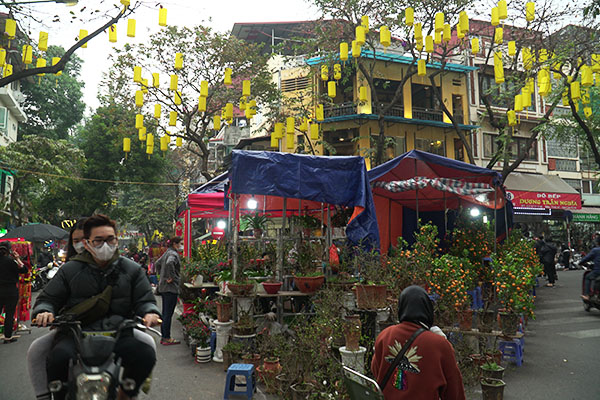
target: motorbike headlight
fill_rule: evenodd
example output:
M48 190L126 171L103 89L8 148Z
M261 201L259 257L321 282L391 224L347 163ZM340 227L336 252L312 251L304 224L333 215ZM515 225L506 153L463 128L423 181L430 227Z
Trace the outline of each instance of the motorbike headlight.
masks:
M111 383L111 377L108 373L96 374L88 374L82 373L76 377L77 393L76 400L107 400L109 397L109 391Z

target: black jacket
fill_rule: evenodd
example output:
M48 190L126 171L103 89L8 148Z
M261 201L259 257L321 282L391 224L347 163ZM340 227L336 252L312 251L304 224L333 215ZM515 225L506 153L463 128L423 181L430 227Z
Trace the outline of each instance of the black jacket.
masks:
M27 266L19 267L15 260L8 256L0 256L0 288L16 288L16 284L19 279L19 274L27 273Z
M62 266L54 277L47 285L38 297L32 313L34 318L39 312L51 312L55 315L80 303L88 298L101 293L108 284L108 277L115 267L119 269L118 277L113 288L109 311L107 316L85 328L89 330L114 330L125 319L135 316L143 316L148 313L154 313L160 315L151 287L143 269L135 262L124 257L115 257L107 267L102 269L95 265L89 253L85 252Z

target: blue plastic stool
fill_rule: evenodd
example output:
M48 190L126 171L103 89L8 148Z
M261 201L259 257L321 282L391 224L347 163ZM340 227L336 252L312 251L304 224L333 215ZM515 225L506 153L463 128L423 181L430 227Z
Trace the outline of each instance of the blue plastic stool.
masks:
M510 361L514 362L518 367L522 366L523 358L523 349L520 339L514 339L510 341L506 341L500 340L498 345L499 349L502 353L502 359L506 361Z
M228 369L225 386L224 400L228 400L230 394L242 394L247 396L247 399L252 399L256 386L256 381L254 371L254 366L251 364L236 364L232 364ZM246 382L242 384L236 383L236 376L243 376L246 378ZM240 391L236 390L237 386L245 388Z

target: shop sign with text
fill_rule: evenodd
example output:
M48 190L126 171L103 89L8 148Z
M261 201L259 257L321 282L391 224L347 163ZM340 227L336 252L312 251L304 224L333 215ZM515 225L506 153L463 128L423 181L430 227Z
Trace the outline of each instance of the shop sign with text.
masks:
M532 192L512 190L506 192L508 200L511 200L515 207L524 208L549 209L563 209L567 210L574 209L581 209L581 197L579 194L569 193L558 193Z

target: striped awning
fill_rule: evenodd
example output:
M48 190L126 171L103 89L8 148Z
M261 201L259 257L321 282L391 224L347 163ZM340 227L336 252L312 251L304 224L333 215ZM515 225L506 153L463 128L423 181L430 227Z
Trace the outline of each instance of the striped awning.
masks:
M484 183L468 182L461 180L446 178L436 178L416 177L407 180L386 182L378 181L374 183L375 187L382 188L391 192L401 192L419 189L423 189L428 186L438 190L461 195L476 195L495 191L490 184Z

